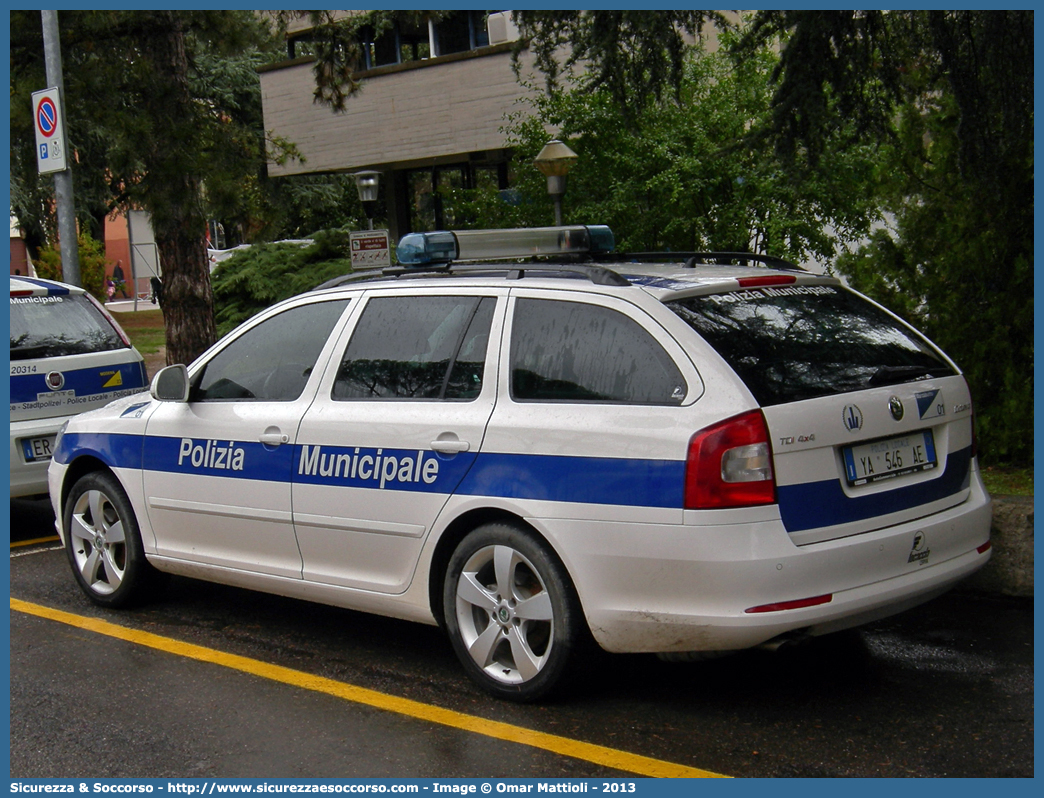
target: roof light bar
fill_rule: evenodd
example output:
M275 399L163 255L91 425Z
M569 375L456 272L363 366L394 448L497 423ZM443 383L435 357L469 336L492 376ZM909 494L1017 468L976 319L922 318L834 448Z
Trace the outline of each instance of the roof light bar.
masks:
M613 234L608 227L600 225L582 226L453 231L442 231L408 234L400 240L396 253L399 263L406 265L416 266L460 260L523 258L541 255L556 255L612 252L615 245Z

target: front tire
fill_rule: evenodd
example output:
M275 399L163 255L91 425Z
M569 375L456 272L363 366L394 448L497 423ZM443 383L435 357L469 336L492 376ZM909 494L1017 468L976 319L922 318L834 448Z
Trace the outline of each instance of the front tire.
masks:
M495 522L476 529L459 544L448 564L443 594L444 619L454 650L471 678L494 696L520 702L534 701L551 693L565 677L581 636L584 622L577 597L563 566L544 544L519 528Z
M93 472L82 477L74 485L65 503L64 520L67 553L76 581L91 601L101 606L113 608L124 607L141 601L156 581L156 573L145 557L136 517L125 492L114 475L108 472Z

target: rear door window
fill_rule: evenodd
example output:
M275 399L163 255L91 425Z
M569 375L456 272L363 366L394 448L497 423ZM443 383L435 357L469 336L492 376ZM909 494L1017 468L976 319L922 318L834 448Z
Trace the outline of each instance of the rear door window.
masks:
M345 351L333 389L333 400L383 399L400 400L470 400L478 396L482 387L489 334L496 301L493 297L461 296L398 296L373 298L369 301Z
M704 338L731 365L762 407L859 390L871 387L953 375L954 369L925 339L881 309L852 292L838 286L816 285L750 289L693 297L666 304Z
M109 351L127 348L126 344L101 312L82 293L56 296L11 297L10 312L10 360L19 360L65 356Z
M672 359L650 333L634 320L617 310L587 303L529 298L517 300L512 330L511 359L511 392L514 400L524 402L596 402L656 405L678 405L684 400L687 390L685 379Z

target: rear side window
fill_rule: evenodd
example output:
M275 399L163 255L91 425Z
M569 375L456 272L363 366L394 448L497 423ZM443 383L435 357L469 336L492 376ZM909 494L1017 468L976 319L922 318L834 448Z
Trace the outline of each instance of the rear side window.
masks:
M927 341L872 304L846 289L832 286L789 286L780 288L760 288L695 297L668 303L669 307L703 337L730 364L762 406L767 406L956 373Z
M10 360L56 357L108 351L128 348L120 336L100 311L82 293L57 296L11 297L10 312Z
M458 296L375 297L369 301L349 343L339 368L333 390L334 400L379 399L469 400L478 396L482 387L489 334L496 300L490 297Z
M652 335L634 320L615 310L591 304L556 300L519 299L512 328L511 383L512 397L517 401L603 402L629 404L678 405L686 395L686 383L675 363Z

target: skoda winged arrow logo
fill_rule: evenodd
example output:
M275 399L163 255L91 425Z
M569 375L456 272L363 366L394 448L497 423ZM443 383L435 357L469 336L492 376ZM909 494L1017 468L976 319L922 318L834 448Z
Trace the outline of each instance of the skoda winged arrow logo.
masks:
M888 407L891 414L895 421L901 421L904 416L904 407L902 402L898 396L892 395L888 402Z
M855 405L847 405L843 411L843 425L851 432L858 432L863 427L863 415L860 409Z

